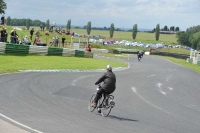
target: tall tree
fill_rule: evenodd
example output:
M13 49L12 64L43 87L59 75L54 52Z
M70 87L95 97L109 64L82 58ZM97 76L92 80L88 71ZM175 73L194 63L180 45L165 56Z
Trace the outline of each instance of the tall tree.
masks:
M171 26L170 29L170 31L175 31L175 27L173 26Z
M26 22L26 27L28 31L30 27L30 19L27 19Z
M11 19L9 15L6 20L6 25L10 25L11 21Z
M178 37L177 41L179 44L184 45L190 47L191 47L191 45L189 41L189 34L183 31L184 32L178 32L176 35L177 39Z
M50 24L49 18L46 22L46 29L49 30Z
M200 48L200 32L198 32L190 36L189 40L191 44L191 46L194 50L195 49L199 50Z
M158 23L155 30L155 36L157 42L159 40L160 30L160 25Z
M0 0L0 14L3 14L1 13L5 14L5 10L7 9L7 4L3 1L5 0Z
M87 34L90 35L91 29L91 21L89 21L87 25Z
M168 27L166 26L164 26L163 30L166 31L168 30Z
M134 24L132 31L132 36L134 40L135 40L137 33L137 24Z
M113 37L115 28L113 22L110 26L110 38L112 38Z
M66 30L70 29L69 30L72 28L71 27L71 19L69 19L66 26Z
M175 31L179 31L180 30L178 26L177 28L176 26Z
M156 31L155 27L151 32L155 33L154 32Z

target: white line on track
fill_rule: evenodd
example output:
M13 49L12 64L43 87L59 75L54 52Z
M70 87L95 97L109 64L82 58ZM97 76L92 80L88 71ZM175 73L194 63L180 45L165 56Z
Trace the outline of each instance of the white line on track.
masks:
M172 115L174 115L169 112L153 104L144 98L137 92L136 88L132 87L133 92L140 98L145 102L150 105L168 114Z
M44 133L40 131L39 131L25 125L10 118L0 113L0 116L18 125L31 131L33 131L37 133Z
M149 105L154 107L168 114L180 119L185 120L187 119L182 118L167 111L155 105L149 101L147 100L138 93L136 88L134 87L132 87L133 92L141 99L146 103L149 104ZM188 122L198 125L200 125L200 123L198 123L191 121L187 120Z

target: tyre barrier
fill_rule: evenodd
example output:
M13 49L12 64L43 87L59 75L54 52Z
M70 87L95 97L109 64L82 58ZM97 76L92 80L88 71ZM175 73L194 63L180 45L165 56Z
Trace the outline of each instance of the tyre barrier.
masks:
M64 48L51 47L43 46L28 45L16 44L0 43L0 54L20 55L40 55L57 56L63 56L74 57L78 57L93 58L93 52L91 52L79 50Z

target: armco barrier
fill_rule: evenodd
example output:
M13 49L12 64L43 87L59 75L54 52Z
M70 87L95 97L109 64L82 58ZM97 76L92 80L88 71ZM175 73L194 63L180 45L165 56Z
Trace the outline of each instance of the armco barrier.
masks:
M110 50L104 49L102 49L92 48L91 52L94 53L108 53L109 51Z
M48 47L44 46L40 46L30 45L29 50L29 54L42 55L47 55L48 53Z
M78 57L93 58L93 52L83 51L85 50L79 50L64 48L51 47L43 46L28 45L16 44L8 44L0 42L0 54L10 54L25 55L29 55L27 54L34 55L54 55L63 56L74 57Z
M4 54L5 53L5 49L6 45L5 43L0 43L0 54Z
M63 52L62 55L64 56L75 57L75 51L76 50L72 49L63 48Z
M48 54L46 55L53 55L62 56L63 54L62 55L63 51L63 48L62 48L48 47Z
M5 54L13 54L24 55L28 55L29 53L29 46L27 45L13 44L15 45L11 44L6 44L5 50Z

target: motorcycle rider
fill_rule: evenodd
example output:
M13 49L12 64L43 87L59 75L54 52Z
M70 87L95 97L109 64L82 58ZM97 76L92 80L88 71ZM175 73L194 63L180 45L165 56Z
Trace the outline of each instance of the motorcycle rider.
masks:
M140 60L142 57L142 53L139 51L137 51L138 60Z
M99 78L95 84L96 85L97 85L102 82L103 82L102 86L98 91L95 98L93 103L91 105L92 107L96 107L97 105L98 100L101 98L101 97L103 93L105 97L105 94L110 94L114 92L116 87L116 77L114 73L112 71L112 67L111 65L107 65L106 70L108 71L106 72Z

